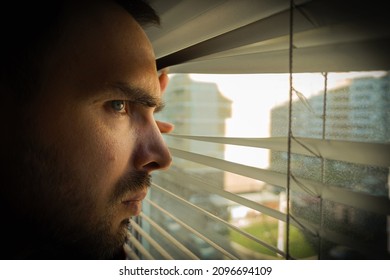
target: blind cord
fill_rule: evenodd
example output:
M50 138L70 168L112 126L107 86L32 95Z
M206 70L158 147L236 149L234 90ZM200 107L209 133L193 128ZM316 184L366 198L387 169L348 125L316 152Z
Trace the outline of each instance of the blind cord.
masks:
M322 73L322 74L324 78L324 83L323 104L322 125L322 140L325 140L326 136L326 127L327 105L327 92L328 78L328 74L329 73L326 72ZM320 196L320 231L322 231L324 224L323 200L322 195L320 195ZM325 184L325 158L321 156L321 182ZM318 246L318 259L321 259L322 246L323 244L321 236L319 239Z
M291 189L290 191L291 171L291 159L292 137L292 99L294 90L293 83L293 47L294 49L293 40L293 20L294 20L293 16L295 4L294 6L294 0L290 0L290 11L289 34L289 101L288 124L288 140L287 145L288 143L287 154L287 188L286 201L287 199L286 208L287 219L286 222L286 259L290 259L290 199L290 195Z

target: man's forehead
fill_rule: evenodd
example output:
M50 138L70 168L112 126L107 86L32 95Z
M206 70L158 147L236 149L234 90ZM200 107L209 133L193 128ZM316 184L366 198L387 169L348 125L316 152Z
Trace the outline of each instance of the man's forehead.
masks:
M75 21L67 30L66 38L55 53L48 72L49 80L54 80L53 76L67 78L66 85L75 85L82 90L81 98L101 99L101 93L106 96L114 89L128 99L132 100L136 99L143 100L143 104L156 104L157 108L161 103L160 89L153 49L146 35L141 28L128 13L115 4L109 12L97 9L93 14L101 20L96 22L91 19L82 19L77 23L84 23L78 26Z

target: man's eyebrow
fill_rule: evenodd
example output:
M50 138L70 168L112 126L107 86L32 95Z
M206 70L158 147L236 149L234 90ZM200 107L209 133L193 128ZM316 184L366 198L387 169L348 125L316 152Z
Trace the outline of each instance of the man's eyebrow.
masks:
M165 105L161 98L158 98L152 95L147 91L141 88L131 86L126 84L120 83L111 84L113 88L119 90L121 94L123 94L126 99L131 101L132 102L140 104L147 107L155 108L155 114L163 109Z

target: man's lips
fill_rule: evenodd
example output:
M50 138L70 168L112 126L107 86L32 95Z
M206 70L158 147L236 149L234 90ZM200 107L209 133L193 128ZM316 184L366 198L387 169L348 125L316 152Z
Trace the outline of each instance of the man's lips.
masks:
M147 193L147 189L143 189L145 190L139 191L140 192L130 194L126 196L122 199L122 203L126 203L133 202L141 201L146 197Z
M142 207L142 200L146 197L147 193L147 189L145 189L145 190L130 194L124 197L122 201L122 205L124 205L126 209L130 216L136 216L140 214Z

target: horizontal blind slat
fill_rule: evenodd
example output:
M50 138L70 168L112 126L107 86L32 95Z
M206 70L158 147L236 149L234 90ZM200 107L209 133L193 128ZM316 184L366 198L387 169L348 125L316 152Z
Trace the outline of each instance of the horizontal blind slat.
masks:
M202 213L215 220L224 224L230 228L234 230L248 238L258 243L272 251L279 254L283 256L285 255L285 253L277 248L263 241L248 233L229 223L216 216L197 206L178 196L155 184L153 184L153 187L158 189L159 190L168 194L172 197L184 203L195 210L196 210Z
M199 258L188 249L160 226L148 216L145 213L141 212L140 217L148 222L157 232L161 234L161 236L168 240L170 242L191 259L194 260L199 260Z
M134 260L140 260L140 259L130 247L128 243L125 243L124 248L125 253L127 257L127 259Z
M301 189L307 193L315 196L322 197L331 201L340 203L351 206L356 208L387 215L390 214L390 200L385 197L379 197L342 188L325 184L312 180L297 177L293 177L291 184L292 187ZM235 163L207 156L172 148L171 149L172 155L184 159L202 164L222 170L234 173L282 187L286 188L287 180L286 174L262 169Z
M298 154L320 157L326 159L343 161L353 163L378 166L383 167L390 167L390 144L386 143L375 143L335 140L327 140L299 137L294 137L292 143L292 152ZM245 138L223 137L201 136L167 134L167 136L176 138L193 140L214 143L234 145L258 148L269 149L275 151L287 152L287 137L255 138Z
M314 231L317 237L323 238L333 243L342 245L348 247L353 248L359 251L368 252L372 249L372 244L366 243L361 239L357 239L350 236L352 235L345 234L328 229L320 226L320 225L311 223L305 219L293 216L294 221L296 220L295 224L299 224L301 228L305 229L309 229L311 233Z
M295 188L300 188L314 196L324 199L328 201L339 203L359 209L386 215L390 215L390 201L387 197L383 197L371 195L366 193L358 192L350 189L346 189L341 187L329 185L316 181L298 177L292 175L291 186Z
M148 234L137 224L134 220L130 219L130 223L134 230L135 230L144 238L166 259L173 260L174 258L163 248Z
M257 203L228 192L214 186L204 181L202 181L198 178L194 177L189 174L184 175L171 169L163 172L171 174L180 181L180 179L184 176L187 181L185 182L194 183L195 181L197 190L201 189L207 192L220 195L226 198L236 202L242 205L258 211L264 214L279 220L286 223L286 214L267 207L262 206ZM309 232L314 235L319 231L318 225L312 225L307 223L303 224L298 223L294 219L289 221L291 224L303 230L307 230ZM186 184L181 187L186 188L188 187L191 188L191 184Z
M172 155L180 158L195 162L222 170L226 171L269 183L277 186L286 187L287 182L286 175L282 173L274 171L271 171L253 167L235 163L211 157L177 149L170 147Z
M135 248L148 260L154 260L154 258L143 246L128 230L127 234L128 242L134 245Z
M163 172L171 175L177 181L187 182L191 184L186 184L182 187L187 187L193 189L197 191L200 189L207 192L211 194L216 194L224 198L241 205L252 209L279 220L286 222L287 219L286 214L268 207L262 205L258 203L242 197L233 193L224 190L224 189L216 187L211 184L200 178L195 177L190 174L181 174L177 171L171 169ZM192 186L193 183L196 187Z
M198 231L187 224L180 219L170 213L166 210L159 206L159 205L148 199L144 200L146 201L151 205L171 218L177 223L189 231L205 241L223 254L228 258L237 260L238 258L225 250L225 249L220 246L202 234Z

